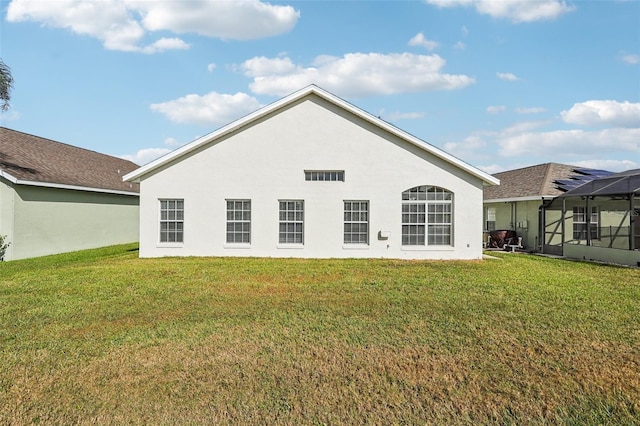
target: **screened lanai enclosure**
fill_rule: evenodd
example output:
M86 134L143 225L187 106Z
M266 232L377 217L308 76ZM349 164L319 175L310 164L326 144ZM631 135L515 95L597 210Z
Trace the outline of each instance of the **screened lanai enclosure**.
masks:
M575 188L545 203L540 209L541 219L541 233L544 237L542 248L543 253L558 255L571 258L609 262L636 266L640 266L640 168L593 180Z

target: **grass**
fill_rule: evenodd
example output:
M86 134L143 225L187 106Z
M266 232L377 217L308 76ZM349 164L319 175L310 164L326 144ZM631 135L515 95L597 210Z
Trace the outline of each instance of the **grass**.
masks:
M0 424L226 424L640 424L640 270L500 253L498 260L441 262L378 260L321 260L229 258L184 258L138 259L136 247L129 245L0 264Z

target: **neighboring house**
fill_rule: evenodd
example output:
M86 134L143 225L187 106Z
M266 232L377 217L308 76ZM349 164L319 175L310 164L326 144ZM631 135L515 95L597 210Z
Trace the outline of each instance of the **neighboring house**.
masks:
M490 231L499 230L515 231L518 236L522 237L522 244L527 251L542 251L544 229L541 228L540 209L543 203L547 202L564 193L593 179L610 174L610 172L555 163L546 163L498 173L493 176L500 179L500 185L486 187L483 194L484 204L484 222L485 242Z
M373 257L419 259L481 259L482 191L485 186L498 184L499 180L315 86L309 86L188 144L124 176L125 181L140 182L140 256L238 256L322 258Z
M545 239L544 252L570 258L601 261L636 266L640 266L640 168L599 178L586 183L561 195L552 201L545 203L542 210L545 221Z
M139 185L122 181L122 176L138 167L132 162L9 129L0 126L0 235L6 235L10 244L4 260L12 260L138 241Z

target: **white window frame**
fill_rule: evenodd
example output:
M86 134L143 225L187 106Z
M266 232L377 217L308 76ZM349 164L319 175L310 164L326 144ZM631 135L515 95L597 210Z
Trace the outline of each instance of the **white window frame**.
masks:
M494 231L496 228L496 208L494 207L487 207L486 212L485 230L488 231Z
M574 240L587 241L587 235L586 206L574 206L572 210L573 214L573 224L572 228ZM598 206L591 206L591 213L589 226L590 238L592 240L600 240L599 227L599 210Z
M279 245L292 246L304 246L304 200L289 200L279 200L279 217L278 240Z
M345 178L345 174L344 170L305 170L305 181L321 181L344 182Z
M165 199L159 199L159 234L158 232L159 243L163 245L179 244L180 245L184 244L184 199L172 198L167 198Z
M344 200L343 204L344 208L343 219L343 243L346 245L369 245L369 234L369 200Z
M446 189L437 186L427 185L421 185L402 191L402 225L401 240L402 246L407 248L416 247L454 247L454 194Z
M247 245L251 244L251 199L226 199L226 244L230 244Z

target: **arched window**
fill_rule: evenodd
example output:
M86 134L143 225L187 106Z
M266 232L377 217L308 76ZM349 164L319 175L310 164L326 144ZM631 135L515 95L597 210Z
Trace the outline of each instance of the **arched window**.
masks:
M435 186L428 186L424 185L411 188L402 193L402 245L409 246L453 245L453 194L445 189Z

